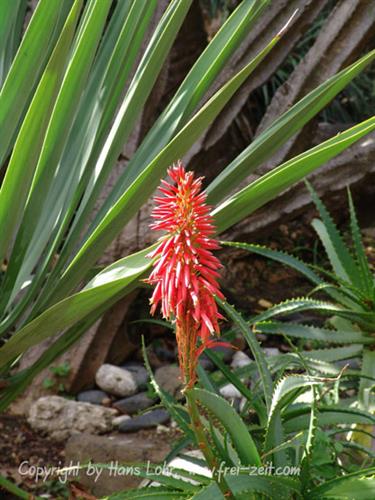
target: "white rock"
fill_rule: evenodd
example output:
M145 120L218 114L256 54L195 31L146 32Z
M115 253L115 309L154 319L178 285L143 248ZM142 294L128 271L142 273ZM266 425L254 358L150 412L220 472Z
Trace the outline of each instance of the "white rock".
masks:
M95 379L97 385L104 391L113 395L121 397L133 395L137 392L138 388L136 379L133 373L123 368L108 364L103 364L97 371Z
M234 355L231 363L231 367L234 369L243 367L248 365L252 363L252 360L245 353L241 351L237 351Z
M84 402L79 402L58 396L46 396L38 399L31 407L29 413L28 422L33 429L38 431L45 432L54 439L59 440L65 440L70 436L78 433L99 434L107 432L111 430L113 417L118 414L116 410L93 404Z
M120 425L125 421L126 421L132 418L128 415L122 415L118 416L117 415L114 419L113 417L112 423L113 427L117 428Z
M270 347L269 348L265 348L263 349L265 354L270 357L279 355L280 353L279 349Z
M229 399L236 398L240 398L243 396L233 384L230 383L220 388L220 393L224 398Z

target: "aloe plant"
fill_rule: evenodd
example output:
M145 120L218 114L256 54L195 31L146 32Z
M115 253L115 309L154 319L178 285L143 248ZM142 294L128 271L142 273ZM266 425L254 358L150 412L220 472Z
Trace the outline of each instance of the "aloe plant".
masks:
M92 279L93 267L108 245L150 197L169 165L184 155L274 46L281 41L282 33L277 34L265 47L203 105L199 104L224 66L256 20L268 6L270 0L243 0L204 50L164 110L148 132L94 218L92 211L121 151L142 111L191 4L191 0L172 0L154 30L143 52L141 48L157 5L157 0L140 0L114 3L110 0L69 0L62 2L40 0L7 73L0 94L0 163L5 173L0 192L0 259L1 263L0 332L3 342L0 352L0 369L3 389L0 401L2 410L23 390L36 374L72 345L112 304L132 290L147 273L151 264L146 256L150 249L123 258L98 273ZM375 116L285 163L239 192L235 192L237 185L315 115L375 58L372 51L328 80L298 102L246 148L207 189L209 199L215 206L213 213L220 232L235 223L374 129ZM32 367L8 377L9 373L28 348L59 333L50 346ZM24 11L20 9L12 14L19 24Z
M320 215L321 219L314 219L312 225L320 239L326 253L330 268L304 263L292 255L255 245L233 243L229 244L266 257L295 269L311 281L314 287L309 296L285 301L274 306L250 320L256 330L268 334L277 334L286 336L291 338L318 342L322 348L306 352L307 363L313 371L324 373L338 373L340 369L336 362L348 359L360 359L360 369L347 369L342 377L360 381L356 386L358 397L341 403L347 407L363 409L373 414L375 407L374 391L375 373L374 339L375 303L375 279L366 255L356 214L351 195L348 190L348 199L350 218L351 245L345 242L328 211L311 186L307 184ZM308 324L277 320L279 316L287 315L293 312L302 312L310 310L327 317L326 327L319 327ZM371 431L371 427L356 425L348 436L352 442L371 447L371 436L358 435L358 429ZM326 295L327 301L311 297L315 293ZM343 345L338 348L331 345Z
M373 426L375 417L367 411L328 402L327 394L336 394L343 373L314 373L314 352L296 352L282 356L266 357L251 327L232 305L218 299L218 304L236 329L243 335L254 358L252 363L233 372L213 352L205 351L224 375L223 383L231 382L238 388L245 402L240 414L220 395L212 376L199 367L199 382L190 392L189 397L194 399L198 411L194 415L204 429L204 439L210 446L213 464L184 452L187 444L200 445L199 436L195 436L187 409L162 389L157 383L152 373L144 346L144 356L154 389L184 434L166 459L170 466L162 473L156 468L140 466L140 476L146 480L139 489L112 494L111 499L124 498L229 498L248 499L281 497L287 499L341 498L349 500L363 490L363 499L371 499L375 486L373 460L374 454L371 449L337 437L342 437L353 424L361 425L356 432L368 436L374 434L363 426ZM345 458L346 452L353 448L363 453L364 459L353 471ZM178 456L191 465L175 469L173 459ZM211 476L192 472L195 465L205 467ZM255 380L258 373L260 383L252 382L250 390L244 379ZM304 373L291 373L292 369L297 370Z

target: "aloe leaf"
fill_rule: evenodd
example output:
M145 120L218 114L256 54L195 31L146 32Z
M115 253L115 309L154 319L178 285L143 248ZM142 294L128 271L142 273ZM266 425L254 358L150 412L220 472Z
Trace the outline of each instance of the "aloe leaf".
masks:
M318 210L322 220L314 220L312 224L319 236L324 246L331 263L332 267L337 275L343 279L360 286L358 268L345 243L341 235L333 221L327 209L310 184L306 182L308 188L314 203Z
M338 498L350 500L350 499L355 498L359 500L367 500L375 496L375 478L373 477L375 474L375 467L367 469L362 469L355 472L326 482L314 488L309 494L308 499L311 500L316 500L324 498L335 500Z
M350 221L352 237L356 254L356 259L360 272L361 283L363 287L366 292L367 296L373 299L374 285L374 277L370 269L368 260L366 255L361 236L361 232L359 226L350 190L348 190L348 196L350 216Z
M256 331L267 334L273 334L286 335L295 338L318 341L335 344L350 344L354 343L361 344L371 344L374 342L372 338L359 331L354 330L350 331L346 330L336 330L313 326L309 325L290 322L272 321L262 321L256 323Z
M241 315L231 306L227 303L217 298L217 300L220 306L240 330L248 344L256 362L261 379L267 408L269 411L271 403L273 387L272 378L268 368L265 356L254 334L250 329L247 323L243 319Z
M150 377L151 382L152 386L159 397L161 401L165 407L169 412L172 418L178 423L180 427L184 432L191 440L195 441L194 436L190 427L189 418L185 410L178 409L176 402L173 397L161 388L157 383L154 376L149 362L145 345L143 338L142 340L142 346L143 356L146 368Z
M322 379L314 377L302 375L292 375L284 377L277 382L274 391L270 408L268 415L268 421L265 439L265 450L267 451L275 447L274 438L273 439L274 426L277 418L281 418L280 414L280 410L285 403L290 393L294 393L298 390L306 390L311 389L311 387L322 383Z
M375 424L375 417L366 411L353 408L348 408L332 405L328 407L321 406L319 407L318 422L318 426L321 428L327 426L336 426L340 424ZM284 413L284 428L286 433L296 432L309 427L311 406L306 406L304 409L302 414L297 415Z
M242 500L247 500L251 498L260 498L264 495L265 497L270 499L279 498L283 500L287 500L294 497L301 498L299 491L299 484L291 479L283 477L270 475L247 475L244 473L237 475L229 475L225 476L226 481L235 499Z
M191 392L194 398L211 412L212 412L225 428L231 439L234 447L243 465L261 465L260 457L252 438L242 420L229 403L222 398L203 389L192 389Z

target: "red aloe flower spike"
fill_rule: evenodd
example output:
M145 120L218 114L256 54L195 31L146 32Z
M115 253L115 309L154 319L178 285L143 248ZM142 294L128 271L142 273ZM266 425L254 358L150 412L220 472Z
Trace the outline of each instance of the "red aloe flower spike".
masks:
M218 311L214 296L216 295L223 299L217 280L219 276L218 271L222 266L218 259L212 254L212 250L220 248L218 242L212 238L215 229L210 211L210 207L206 205L206 194L201 191L203 178L195 178L193 172L186 172L182 164L179 162L168 170L168 174L174 184L162 180L162 185L159 189L164 196L158 196L154 198L156 205L152 214L154 221L150 228L154 230L164 230L167 234L161 238L160 243L150 256L155 259L153 271L147 281L155 286L151 301L151 315L155 312L159 304L164 318L175 322L180 366L184 382L189 388L195 384L198 357L206 347L212 347L217 343L211 336L220 333L218 320L224 318Z

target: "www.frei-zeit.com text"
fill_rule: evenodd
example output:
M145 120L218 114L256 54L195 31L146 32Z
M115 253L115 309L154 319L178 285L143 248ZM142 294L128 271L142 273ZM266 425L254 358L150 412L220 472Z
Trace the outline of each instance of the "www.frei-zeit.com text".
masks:
M163 475L167 475L178 474L173 467L164 462L162 465L156 466L147 461L144 467L129 465L125 465L118 461L112 461L104 466L102 464L73 462L64 465L60 464L57 466L48 466L34 465L25 460L19 464L18 472L22 476L26 476L36 482L45 482L53 478L57 479L62 483L66 483L69 479L73 479L81 475L85 475L92 478L95 482L99 480L102 474L112 477L126 476ZM271 463L268 463L263 466L252 466L248 467L236 466L228 466L223 462L214 470L210 472L220 479L228 475L235 476L242 474L252 476L265 476L269 475L288 476L298 476L300 473L300 467L296 466L289 466L277 467Z

